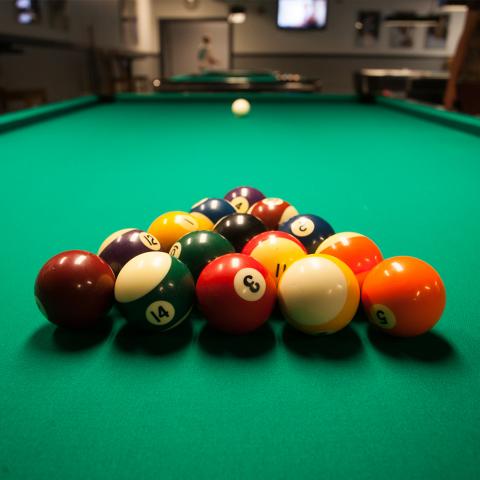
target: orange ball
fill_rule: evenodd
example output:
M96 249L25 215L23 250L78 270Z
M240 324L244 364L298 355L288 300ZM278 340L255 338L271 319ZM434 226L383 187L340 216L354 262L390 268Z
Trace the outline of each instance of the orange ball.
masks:
M365 278L362 291L362 302L370 322L380 330L393 336L410 337L422 334L430 330L439 320L445 307L446 299L445 287L441 278L435 269L427 263L417 258L405 256L398 256L384 260L372 269Z
M329 237L320 244L315 253L332 255L347 264L356 276L361 288L365 278L369 271L376 265L383 260L383 256L379 248L370 238L355 232L344 232L337 233Z

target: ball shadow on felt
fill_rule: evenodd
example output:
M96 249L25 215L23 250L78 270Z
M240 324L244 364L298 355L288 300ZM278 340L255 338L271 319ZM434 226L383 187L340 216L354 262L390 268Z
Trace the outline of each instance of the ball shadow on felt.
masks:
M189 317L179 325L167 331L157 332L150 330L143 330L135 328L126 323L118 332L115 338L114 345L119 351L129 354L133 354L140 353L153 356L163 356L175 353L185 348L192 342L193 336L193 329L191 320Z
M298 331L288 324L285 324L282 334L283 343L289 351L299 356L312 359L343 360L348 360L362 353L363 348L361 339L352 327L348 326L338 332L328 335L311 335Z
M198 340L199 347L205 352L213 356L219 357L230 356L242 358L250 358L264 355L271 351L275 346L276 342L275 336L271 326L268 322L256 330L247 334L239 335L227 334L214 329L207 324L201 330Z
M51 324L45 324L37 329L30 338L28 344L38 350L49 351L77 352L91 349L106 341L112 331L113 321L113 317L109 314L99 325L93 328L85 329L71 329Z
M395 359L402 359L409 358L424 362L440 362L454 359L456 355L455 349L449 341L441 335L433 331L430 331L415 337L396 337L383 333L370 324L367 331L368 338L373 347L383 354Z

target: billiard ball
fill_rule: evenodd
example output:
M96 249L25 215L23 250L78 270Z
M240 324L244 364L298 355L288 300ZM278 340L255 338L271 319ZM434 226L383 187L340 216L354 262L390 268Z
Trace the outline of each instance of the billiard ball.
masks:
M48 260L41 269L36 279L34 289L36 302L40 310L49 321L57 325L74 328L89 328L102 323L113 304L115 276L109 265L98 256L86 251L78 250L73 250L60 253Z
M242 117L248 115L250 111L251 107L250 102L244 98L240 98L235 100L232 104L231 109L233 114L238 117Z
M173 244L180 238L191 231L195 231L200 229L199 221L195 217L188 213L180 211L172 211L163 214L156 218L148 228L148 233L152 234L160 243L162 252L168 252Z
M206 266L199 276L196 287L198 306L211 326L226 333L239 334L247 333L256 329L266 322L272 312L276 298L276 289L274 280L269 273L261 264L251 257L243 254L228 254L214 260Z
M427 263L417 258L405 256L398 256L384 260L374 267L367 275L363 284L362 293L362 303L370 322L379 330L390 335L404 337L410 337L422 334L430 330L440 319L446 303L446 293L442 279L435 269Z
M292 217L280 226L279 230L289 233L297 238L306 248L309 253L314 253L320 244L329 237L335 233L331 225L319 216L308 214L296 215Z
M130 325L140 328L160 332L168 330L178 325L189 315L194 303L195 294L193 278L187 267L179 260L163 252L147 252L132 258L122 269L117 278L114 291L118 309Z
M257 189L251 187L245 186L237 187L229 191L224 197L224 199L230 202L234 207L238 213L247 213L250 207L255 203L265 198L265 195Z
M333 256L318 254L311 254L294 262L287 269L279 281L278 292L280 307L286 319L294 328L309 334L331 334L347 326L353 318L358 308L360 295L358 283L354 274L347 265Z
M205 266L216 258L229 253L234 253L235 249L227 239L218 233L211 231L195 231L187 234L180 238L171 248L169 254L180 260L188 267L194 278L196 280Z
M246 243L257 234L264 232L266 228L262 221L253 215L247 214L235 213L221 219L214 227L214 231L225 237L233 246L237 252L241 252Z
M288 233L277 231L267 231L252 238L243 248L242 253L251 256L261 263L270 273L277 283L289 265L298 259L307 255L305 247L294 237Z
M198 226L198 230L209 230L209 231L213 230L214 226L214 222L213 222L203 214L197 212L193 212L189 214L196 219Z
M341 260L349 266L356 276L361 288L368 272L376 265L382 261L383 257L381 252L376 244L369 238L358 233L350 232L345 232L332 235L320 244L316 251L318 253L331 255Z
M197 213L198 215L202 215L206 217L215 224L217 222L222 218L236 212L235 208L227 201L223 199L213 198L207 198L200 201L191 207L190 213Z
M292 217L298 214L297 210L287 202L279 198L266 198L257 202L249 209L249 213L260 219L266 225L269 230L277 230L280 224L281 225Z
M113 233L103 241L97 253L112 269L116 276L123 266L132 258L137 255L150 251L160 251L160 242L151 234L138 229L128 228Z

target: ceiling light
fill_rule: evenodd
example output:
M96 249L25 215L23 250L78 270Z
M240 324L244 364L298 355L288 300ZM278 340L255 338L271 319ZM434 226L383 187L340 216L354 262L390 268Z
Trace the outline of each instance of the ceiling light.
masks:
M245 7L241 6L232 6L230 9L228 17L228 22L235 24L240 24L245 22L246 18L246 11Z

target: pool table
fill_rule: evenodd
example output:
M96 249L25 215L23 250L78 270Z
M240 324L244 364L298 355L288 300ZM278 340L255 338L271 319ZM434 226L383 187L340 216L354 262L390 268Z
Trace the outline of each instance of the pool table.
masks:
M384 97L371 104L357 102L356 97L309 94L248 94L253 106L249 117L235 118L229 110L234 94L167 94L149 95L124 94L110 100L88 97L0 117L1 194L3 233L1 237L0 402L0 478L11 479L243 479L247 478L358 479L479 479L480 444L480 241L480 119ZM413 339L393 339L370 329L361 311L347 329L328 337L310 337L291 330L277 311L265 326L249 336L231 337L211 331L198 313L168 334L151 337L130 330L114 310L104 328L91 332L71 332L56 328L44 319L34 303L33 284L38 270L49 257L65 249L84 249L95 252L107 234L125 227L146 228L157 215L173 209L185 210L204 196L220 196L242 183L255 186L269 195L287 199L302 212L319 214L340 231L358 231L373 238L386 256L413 255L430 262L443 277L447 291L447 308L432 332Z

